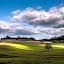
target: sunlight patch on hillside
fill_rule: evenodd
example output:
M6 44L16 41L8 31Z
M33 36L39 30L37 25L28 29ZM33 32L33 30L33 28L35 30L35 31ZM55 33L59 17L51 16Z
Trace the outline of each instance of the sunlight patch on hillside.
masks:
M5 45L9 46L20 49L31 50L30 47L25 45L21 44L10 43L6 43L2 42L4 43L0 43L0 45Z
M64 48L64 45L53 45L53 47L62 48Z

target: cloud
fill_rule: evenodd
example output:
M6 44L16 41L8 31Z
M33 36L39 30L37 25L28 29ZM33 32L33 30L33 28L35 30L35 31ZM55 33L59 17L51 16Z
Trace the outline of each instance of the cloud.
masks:
M14 33L14 35L31 35L35 33L28 31L24 29L21 30L17 29Z
M40 37L43 38L43 36L39 36L39 33L40 35L43 34L49 35L49 38L55 36L61 35L64 34L64 28L56 28L48 27L36 26L37 27L33 26L23 26L19 23L11 23L13 22L7 23L3 21L0 21L0 35L13 35L11 36L20 35L27 35L25 36L30 35L35 35L33 36L38 35L38 37L36 37L36 38Z
M23 26L19 23L15 23L9 22L11 23L7 23L4 21L0 21L0 35L5 35L3 34L8 35L31 35L36 33L31 31L29 31L31 30Z
M13 36L16 35L27 35L25 36L29 35L32 36L30 35L34 35L34 38L36 34L36 38L40 37L39 38L41 37L42 38L45 36L48 37L49 34L49 38L55 36L63 35L64 33L64 7L62 6L58 7L53 7L51 8L47 11L46 11L41 8L37 9L31 8L29 7L23 10L17 10L12 12L12 16L8 16L12 19L11 20L10 22L2 21L0 21L0 34L13 35ZM45 34L44 36L42 34Z
M60 26L63 25L64 25L64 7L62 6L58 7L53 7L51 8L47 11L40 9L39 10L37 9L31 8L29 7L24 10L19 10L13 11L13 13L12 18L11 16L12 21L21 22L25 22L30 24L31 25L38 25L50 27L64 27L64 26Z
M0 28L5 29L10 29L10 28L9 24L5 23L7 22L1 21L0 22Z

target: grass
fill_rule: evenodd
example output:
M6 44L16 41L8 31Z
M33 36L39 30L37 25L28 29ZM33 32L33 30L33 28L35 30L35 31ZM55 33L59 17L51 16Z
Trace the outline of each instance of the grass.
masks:
M44 49L44 45L42 44L33 44L21 43L15 42L17 43L13 42L15 43L0 43L0 64L64 64L64 43L56 43L52 44L53 49L52 50L48 50Z

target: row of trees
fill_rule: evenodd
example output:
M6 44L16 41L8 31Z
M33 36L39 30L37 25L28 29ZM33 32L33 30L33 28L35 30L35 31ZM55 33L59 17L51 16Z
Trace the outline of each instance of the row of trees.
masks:
M55 37L48 39L43 39L40 41L47 41L58 42L63 42L64 44L64 35L56 37Z
M55 42L59 41L60 42L64 42L64 35L62 35L62 36L50 38L51 39L42 39L39 41L51 41ZM5 38L1 38L1 40L6 39L14 39L19 40L17 39L29 40L35 40L35 38L31 38L23 37L17 36L19 37L11 37L7 35Z
M5 38L1 38L1 40L12 39L17 40L21 39L22 40L36 40L33 38L21 37L20 36L16 37L11 37L7 35Z

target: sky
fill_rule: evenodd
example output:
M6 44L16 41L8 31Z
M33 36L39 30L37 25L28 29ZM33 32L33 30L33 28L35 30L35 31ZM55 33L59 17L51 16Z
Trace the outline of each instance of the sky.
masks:
M42 39L49 38L57 36L64 35L64 0L0 0L0 37L5 37L6 35L13 36L11 37L15 36L30 37L34 37L36 39Z

